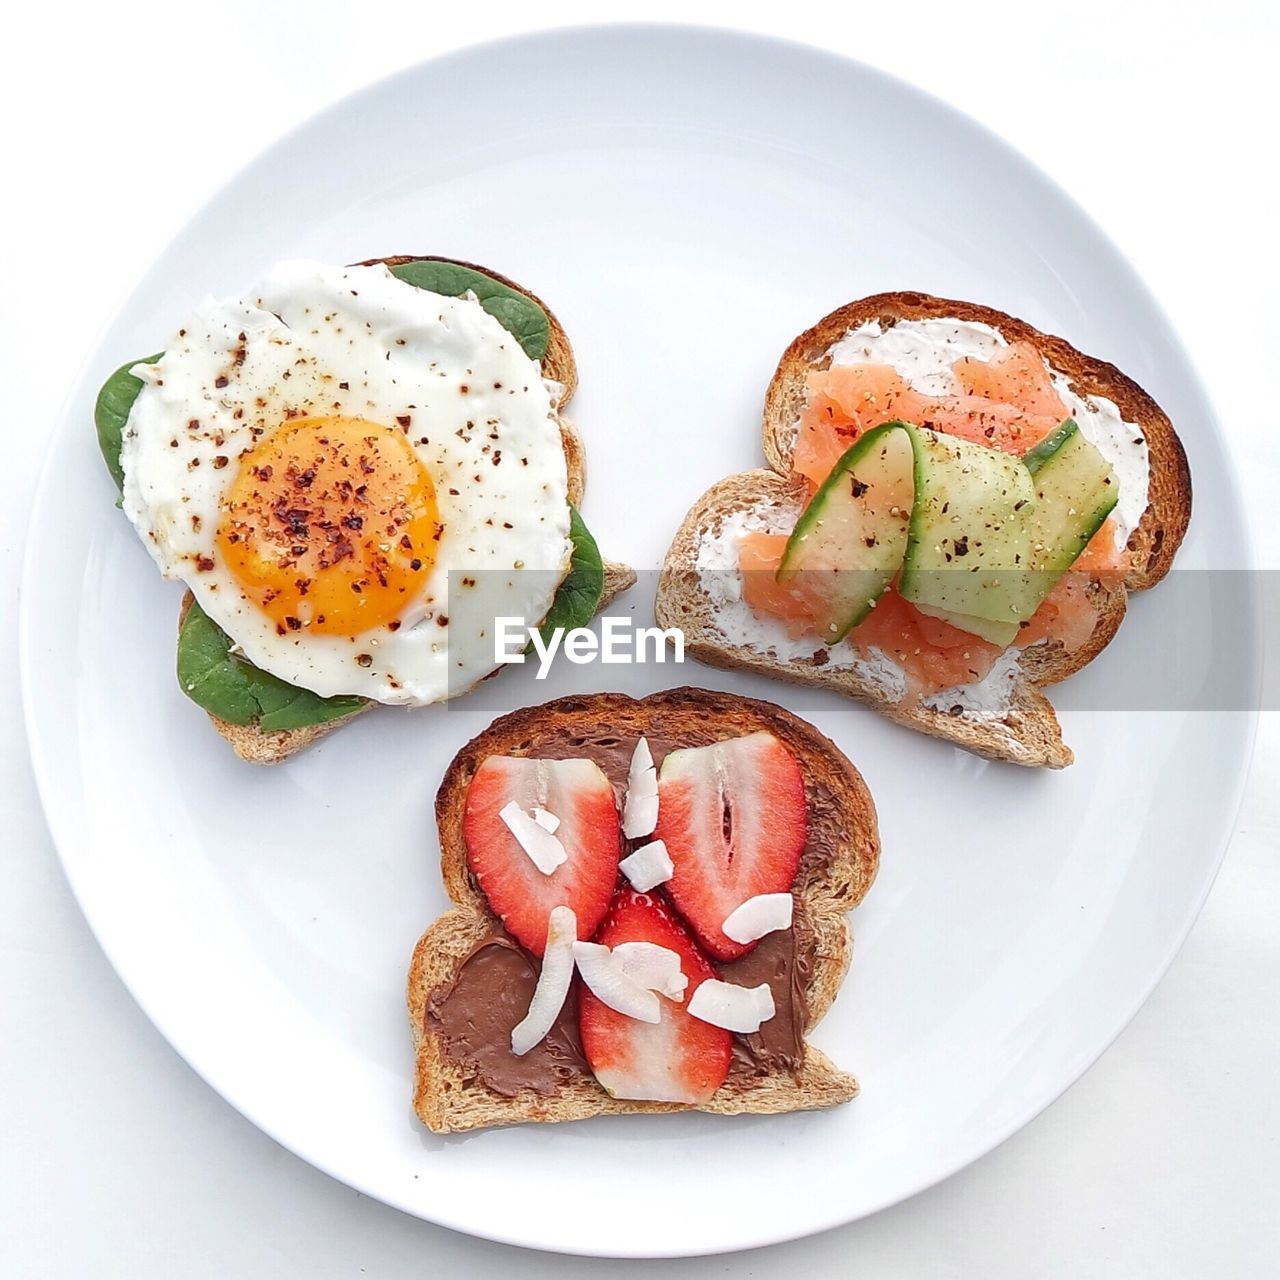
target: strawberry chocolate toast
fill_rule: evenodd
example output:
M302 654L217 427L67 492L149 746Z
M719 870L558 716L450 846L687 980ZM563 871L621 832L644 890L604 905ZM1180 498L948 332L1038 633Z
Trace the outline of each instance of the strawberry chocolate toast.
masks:
M856 1095L857 1082L804 1040L829 1007L847 970L852 945L845 914L861 900L877 871L879 846L874 805L860 774L829 740L799 718L771 703L686 687L636 700L616 693L570 697L503 716L460 751L446 773L436 801L445 887L454 904L418 941L408 978L408 1005L417 1051L414 1109L435 1132L646 1111L778 1112L833 1106Z

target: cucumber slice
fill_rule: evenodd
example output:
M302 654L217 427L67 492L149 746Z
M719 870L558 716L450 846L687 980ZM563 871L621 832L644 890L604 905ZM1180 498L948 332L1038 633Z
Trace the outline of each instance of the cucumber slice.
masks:
M1078 424L1072 419L1068 418L1055 430L1022 456L1023 463L1034 476L1050 459L1057 455L1063 446L1074 437L1079 435Z
M1080 554L1116 504L1119 490L1111 468L1070 419L1023 458L902 422L890 422L866 434L843 455L804 511L786 546L777 577L808 602L822 639L834 644L862 621L901 568L898 590L921 612L1002 647L1007 646Z
M899 590L904 598L932 614L974 631L974 623L994 623L993 634L1004 635L1026 617L1031 546L1031 517L1035 504L1032 477L1021 459L1007 453L925 429L912 428L916 437L916 496Z
M836 643L866 616L903 564L916 485L916 443L914 429L893 422L867 432L845 452L806 507L788 541L776 577L812 602L815 620L824 642Z
M1023 457L1034 479L1036 503L1031 525L1033 537L1032 567L1047 582L1042 595L1047 595L1059 578L1073 565L1114 508L1119 498L1119 486L1110 465L1070 418L1063 425Z
M992 644L1005 648L1015 640L1021 628L1021 623L995 621L968 614L951 612L916 602L914 606L920 613L936 618Z

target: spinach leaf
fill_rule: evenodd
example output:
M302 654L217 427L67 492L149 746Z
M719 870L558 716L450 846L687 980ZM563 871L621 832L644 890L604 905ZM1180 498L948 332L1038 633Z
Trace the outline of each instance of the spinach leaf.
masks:
M515 337L530 358L540 360L545 355L550 335L550 324L547 316L539 306L524 294L475 270L452 262L432 260L417 260L389 268L395 276L411 285L447 296L457 297L471 290L485 310Z
M161 358L161 352L140 360L133 360L122 366L111 375L101 389L95 404L95 424L101 451L118 489L123 487L123 472L120 459L124 429L132 407L144 383L129 371L138 363L153 364Z
M538 629L548 643L556 627L568 629L587 625L594 615L604 589L604 567L597 545L576 508L570 506L570 535L573 546L570 570L561 583L548 613Z
M256 723L265 732L322 723L352 714L365 706L364 698L344 696L325 698L282 681L232 653L230 639L193 601L180 629L177 654L177 676L183 692L205 710L237 725Z

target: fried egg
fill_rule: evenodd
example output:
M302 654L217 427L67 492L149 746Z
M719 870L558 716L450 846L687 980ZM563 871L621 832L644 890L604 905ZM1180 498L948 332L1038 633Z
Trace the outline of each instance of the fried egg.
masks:
M500 615L535 625L545 616L570 562L568 479L555 402L557 391L512 336L470 296L449 298L401 282L382 266L337 268L306 260L280 263L243 299L208 299L169 343L161 360L132 369L144 384L129 414L122 445L123 508L165 576L186 583L202 607L253 665L322 696L361 695L384 703L427 704L463 691L495 668L492 623Z

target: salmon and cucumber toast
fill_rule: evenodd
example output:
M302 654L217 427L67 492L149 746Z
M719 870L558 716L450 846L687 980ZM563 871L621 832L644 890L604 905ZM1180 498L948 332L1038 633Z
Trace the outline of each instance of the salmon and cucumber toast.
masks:
M715 484L690 510L666 554L655 607L661 625L682 627L688 653L713 665L751 669L794 682L819 685L867 703L897 722L988 757L1031 766L1065 767L1073 759L1043 688L1077 672L1109 643L1124 617L1128 593L1153 587L1168 571L1190 521L1191 485L1185 453L1170 420L1152 398L1118 369L993 308L916 293L889 293L843 305L792 341L765 394L763 437L768 466Z
M416 1050L415 1110L437 1132L628 1113L697 1109L722 1114L773 1113L833 1106L856 1096L858 1084L805 1039L836 997L851 958L847 913L866 894L878 869L879 843L875 806L860 773L828 739L780 706L731 694L681 687L637 700L614 692L569 697L505 715L461 749L444 776L436 801L443 879L453 906L424 933L413 955L406 995Z

